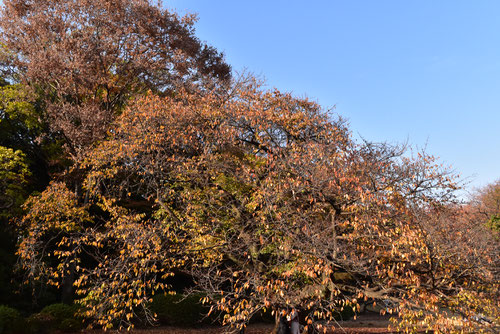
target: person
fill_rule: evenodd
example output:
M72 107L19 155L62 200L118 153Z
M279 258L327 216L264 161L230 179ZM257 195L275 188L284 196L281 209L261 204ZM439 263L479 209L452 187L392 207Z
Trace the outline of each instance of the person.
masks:
M278 328L276 332L278 334L290 334L290 329L287 320L287 316L286 318L285 314L282 314L279 319Z
M289 314L290 328L290 333L293 334L300 334L300 326L298 313L296 309L294 307Z

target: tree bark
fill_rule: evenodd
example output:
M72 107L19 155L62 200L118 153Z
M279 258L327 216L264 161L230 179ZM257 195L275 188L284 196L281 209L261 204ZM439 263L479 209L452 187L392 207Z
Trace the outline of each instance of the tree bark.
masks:
M73 293L74 291L73 286L75 279L75 273L76 267L75 262L72 262L69 267L67 272L64 276L62 283L62 291L61 302L69 305L73 303L74 296Z

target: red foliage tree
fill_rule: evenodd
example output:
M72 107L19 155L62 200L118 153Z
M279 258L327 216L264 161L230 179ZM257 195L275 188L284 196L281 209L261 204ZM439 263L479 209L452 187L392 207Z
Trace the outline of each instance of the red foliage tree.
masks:
M4 75L30 84L42 91L45 98L48 121L53 131L58 131L64 136L72 154L105 136L114 118L133 95L152 89L160 93L172 92L178 85L193 89L229 80L230 68L224 61L222 55L213 48L199 41L194 35L193 23L195 18L189 15L182 17L154 5L148 0L106 0L102 1L80 0L5 0L0 19L0 42L4 48L2 66Z

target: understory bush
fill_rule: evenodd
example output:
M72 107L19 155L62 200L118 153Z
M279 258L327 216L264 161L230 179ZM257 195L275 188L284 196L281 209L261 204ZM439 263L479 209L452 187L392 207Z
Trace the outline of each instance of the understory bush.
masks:
M76 331L83 328L82 319L77 316L78 306L76 305L68 305L60 303L49 305L44 308L38 313L31 315L28 319L29 332L36 334L43 333L48 333L54 330L64 331L62 332Z
M201 303L202 296L198 294L188 295L190 296L163 294L155 296L149 308L156 314L161 325L190 326L211 323L210 319L205 317L209 310L209 307Z
M19 312L15 309L2 305L0 305L0 334L16 333L20 332L23 324L23 320Z
M61 303L57 303L57 304L48 305L41 310L40 313L45 314L47 314L53 317L56 322L61 322L66 319L71 319L75 317L75 313L76 313L78 309L76 305L69 305Z

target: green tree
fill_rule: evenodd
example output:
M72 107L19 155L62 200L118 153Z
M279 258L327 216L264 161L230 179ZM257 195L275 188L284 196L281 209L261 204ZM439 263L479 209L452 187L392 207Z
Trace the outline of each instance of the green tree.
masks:
M25 188L27 184L27 179L30 175L30 173L24 153L19 150L15 151L12 149L0 146L0 210L2 210L0 217L5 218L14 216L21 205L22 205L27 194Z
M21 211L21 207L28 194L26 190L30 173L25 155L20 151L0 146L0 303L8 303L12 301L14 286L10 280L14 277L13 272L14 265L16 261L15 253L15 249L17 237L15 228L11 221L12 218L20 215Z

